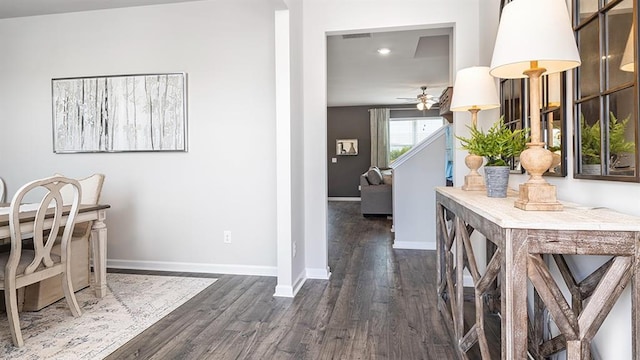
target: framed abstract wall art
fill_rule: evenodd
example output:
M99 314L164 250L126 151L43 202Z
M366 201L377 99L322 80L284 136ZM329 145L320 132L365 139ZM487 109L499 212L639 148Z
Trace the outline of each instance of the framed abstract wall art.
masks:
M53 137L54 153L109 152L170 151L187 151L186 73L165 73L158 74L124 75L52 79Z
M358 155L358 139L337 139L336 142L336 155Z

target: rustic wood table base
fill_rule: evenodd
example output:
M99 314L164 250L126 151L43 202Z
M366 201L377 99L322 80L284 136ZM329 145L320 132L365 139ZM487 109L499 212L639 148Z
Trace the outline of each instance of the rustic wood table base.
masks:
M590 343L627 284L632 281L632 301L633 359L640 353L640 347L636 332L640 324L640 315L636 310L636 302L640 295L638 257L640 234L640 218L622 214L606 209L591 209L567 203L563 212L523 211L513 207L514 194L505 199L488 199L483 192L473 192L452 188L438 188L436 192L437 220L438 284L439 308L452 327L460 358L466 359L468 350L477 343L483 359L491 359L484 327L485 299L496 282L500 285L501 343L501 359L527 359L528 353L535 359L542 359L566 348L568 360L591 359ZM612 258L580 282L576 281L566 261L565 255L608 255ZM468 269L473 280L476 310L475 324L465 331L463 317L463 295L464 269ZM496 246L483 274L481 274L471 245L470 234L477 230ZM547 264L552 258L555 262L571 295L571 305L566 301ZM550 339L545 339L543 312L546 310L562 334ZM534 308L533 321L529 324L527 310L527 279L534 285Z

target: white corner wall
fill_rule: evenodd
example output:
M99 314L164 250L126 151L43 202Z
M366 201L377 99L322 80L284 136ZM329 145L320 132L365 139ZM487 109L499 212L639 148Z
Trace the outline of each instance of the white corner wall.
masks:
M446 185L445 165L446 159L445 155L446 139L445 127L442 127L410 151L404 154L391 165L393 169L393 219L394 237L393 248L400 249L413 249L436 250L436 220L435 187Z
M299 287L308 276L306 270L305 255L307 251L304 239L305 233L304 210L304 133L303 110L303 80L304 76L303 61L303 0L289 0L288 4L290 15L290 38L291 50L290 54L291 64L291 143L292 151L291 156L292 212L291 216L292 230L292 247L294 243L297 251L293 259L292 269L294 289Z
M0 20L0 168L10 194L27 181L59 172L75 178L98 172L106 174L102 201L113 206L108 212L108 265L118 267L248 274L276 275L275 108L274 89L274 11L272 2L257 0L217 0ZM172 72L188 73L188 153L52 154L51 78L61 77ZM232 244L223 244L222 230L232 230Z

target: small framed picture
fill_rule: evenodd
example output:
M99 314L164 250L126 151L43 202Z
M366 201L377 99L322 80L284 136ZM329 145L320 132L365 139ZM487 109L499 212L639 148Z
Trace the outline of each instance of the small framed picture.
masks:
M358 139L337 139L336 142L336 155L358 155Z

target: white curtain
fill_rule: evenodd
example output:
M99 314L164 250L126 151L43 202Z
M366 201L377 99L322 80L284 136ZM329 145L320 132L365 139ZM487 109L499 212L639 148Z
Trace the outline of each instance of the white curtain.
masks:
M369 109L370 117L371 141L371 166L376 166L379 168L387 168L389 163L389 126L390 110L387 108Z

